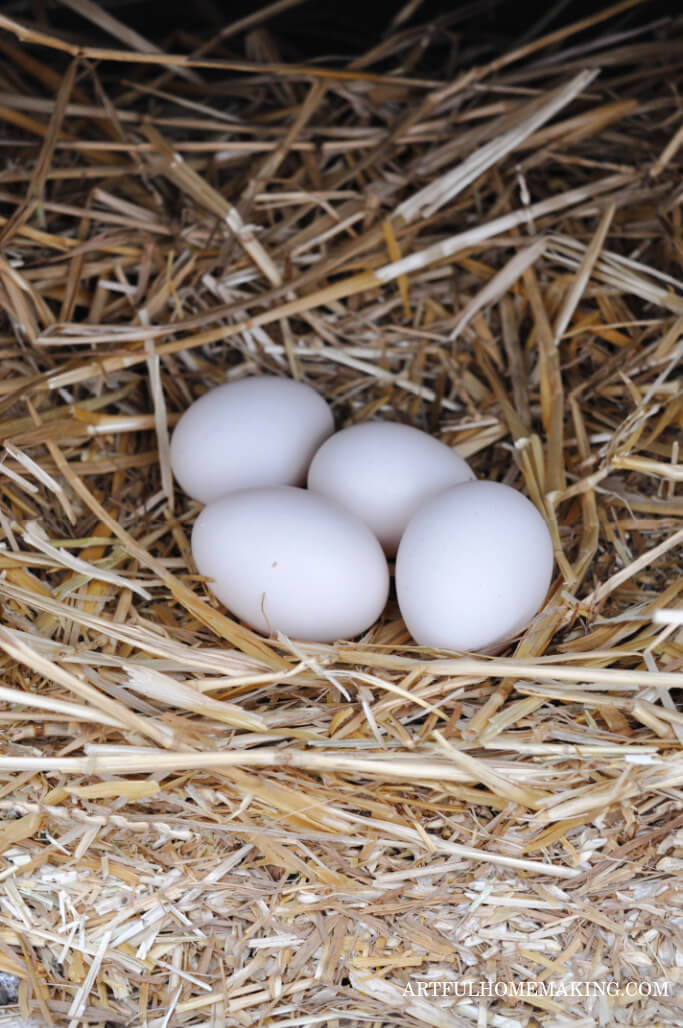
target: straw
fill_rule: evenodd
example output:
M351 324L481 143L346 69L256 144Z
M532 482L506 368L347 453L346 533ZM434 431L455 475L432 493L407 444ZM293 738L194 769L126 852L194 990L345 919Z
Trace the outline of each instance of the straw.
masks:
M636 0L601 7L578 21L561 1L514 39L495 35L498 4L479 0L428 19L420 0L397 5L382 36L354 57L297 55L277 33L301 0L280 0L225 25L209 3L172 36L126 23L127 6L72 0L63 30L50 6L16 4L1 15L0 296L0 981L11 1003L0 1023L197 1028L222 1025L498 1026L676 1025L680 1022L677 905L680 893L683 767L682 399L683 281L680 258L683 145L678 94L683 23ZM527 494L547 521L557 559L550 592L532 624L496 656L421 649L410 637L394 599L364 637L327 645L256 633L219 604L193 564L189 536L200 507L174 486L168 438L189 403L220 383L259 374L295 377L329 400L338 428L379 418L417 426L467 457L477 477L505 482ZM433 997L425 982L536 984L536 994ZM554 996L539 987L616 981L616 994Z

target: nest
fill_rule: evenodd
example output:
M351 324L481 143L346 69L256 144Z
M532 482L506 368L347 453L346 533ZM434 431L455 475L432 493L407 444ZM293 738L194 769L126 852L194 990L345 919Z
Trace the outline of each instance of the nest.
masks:
M680 440L683 325L680 68L683 24L623 2L559 29L542 23L508 49L482 46L463 8L424 26L415 3L399 9L382 42L354 60L285 61L263 10L203 39L176 36L162 51L96 4L73 0L82 36L0 16L2 146L0 294L1 575L0 969L10 1023L166 1026L560 1026L680 1024L680 893L683 767ZM479 477L507 482L531 497L552 530L557 568L547 603L523 636L497 657L416 649L394 603L367 635L330 646L256 635L220 607L193 566L188 537L199 507L174 488L168 461L168 434L189 402L220 382L258 373L290 376L314 386L332 405L338 427L382 416L426 429L467 458Z

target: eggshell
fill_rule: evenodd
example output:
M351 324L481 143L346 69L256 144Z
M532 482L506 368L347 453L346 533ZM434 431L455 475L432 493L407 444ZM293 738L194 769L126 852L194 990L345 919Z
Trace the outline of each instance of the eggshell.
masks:
M382 612L388 596L389 576L386 560L377 539L362 521L323 496L294 487L280 486L238 491L211 503L197 516L192 535L192 552L200 573L213 579L208 586L229 610L262 634L281 632L296 639L325 642L352 637L369 628Z
M331 436L320 448L313 459L308 474L308 487L336 501L361 518L375 533L388 555L394 554L407 524L420 505L432 496L451 486L474 479L473 473L465 460L450 448L433 437L413 427L397 423L377 421L354 425Z
M411 519L401 541L396 560L395 577L398 603L407 628L417 643L434 648L457 650L495 650L527 626L543 603L551 581L553 562L553 546L547 525L535 506L519 492L501 483L478 481L451 488L426 503Z
M326 402L309 386L290 379L271 376L255 376L222 385L206 393L184 412L173 433L170 450L171 467L181 488L196 500L207 503L234 490L264 485L303 484L311 459L320 445L334 430L333 416Z

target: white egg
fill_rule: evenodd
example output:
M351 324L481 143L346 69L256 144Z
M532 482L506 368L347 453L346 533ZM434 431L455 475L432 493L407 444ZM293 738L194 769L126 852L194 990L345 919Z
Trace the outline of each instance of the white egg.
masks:
M333 499L360 517L375 533L389 556L395 553L404 530L411 517L427 499L451 486L474 479L473 473L465 460L443 443L416 428L398 423L377 421L354 425L330 437L317 452L309 468L308 487Z
M520 492L497 482L477 481L453 487L427 502L409 522L397 552L395 575L398 602L406 626L417 643L434 648L456 650L495 650L527 626L543 603L551 581L553 564L553 546L547 525L535 506Z
M302 489L284 486L237 491L211 503L197 516L192 535L192 552L199 572L211 579L208 586L229 610L259 632L269 635L279 631L296 639L325 642L353 637L365 631L379 618L388 597L389 577L385 556L375 536L362 521L323 496Z
M271 376L255 376L222 385L206 393L184 412L173 433L170 450L171 466L178 483L192 498L207 503L234 490L265 485L303 485L311 458L321 444L334 430L333 416L325 400L309 386L290 379Z

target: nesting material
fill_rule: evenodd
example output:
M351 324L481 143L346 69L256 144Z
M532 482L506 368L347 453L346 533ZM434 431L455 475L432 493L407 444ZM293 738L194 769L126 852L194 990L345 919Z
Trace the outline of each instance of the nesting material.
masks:
M48 4L39 26L1 14L0 339L0 723L0 968L11 1019L63 1026L353 1025L524 1028L597 1024L680 1025L680 882L683 830L680 430L683 323L680 90L683 25L674 16L648 22L648 5L626 1L569 25L571 5L556 5L522 38L501 42L479 30L479 4L425 25L418 3L399 10L382 43L351 62L335 56L296 66L268 26L269 6L237 24L150 42L95 3L73 2L83 30L52 31ZM499 655L449 654L414 646L393 600L372 630L353 642L331 645L258 634L225 614L192 561L189 536L201 506L173 487L168 440L183 410L214 386L265 373L310 385L331 405L338 428L378 418L421 428L468 460L476 476L516 487L541 511L553 541L556 571L545 607ZM431 982L503 983L487 995L449 995ZM618 983L591 995L570 983Z

